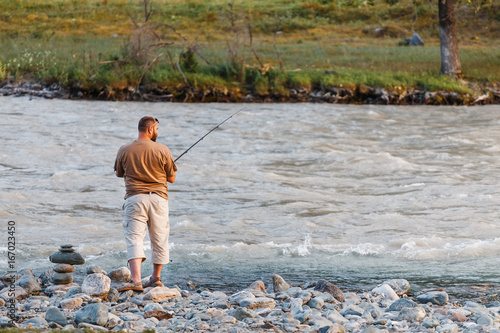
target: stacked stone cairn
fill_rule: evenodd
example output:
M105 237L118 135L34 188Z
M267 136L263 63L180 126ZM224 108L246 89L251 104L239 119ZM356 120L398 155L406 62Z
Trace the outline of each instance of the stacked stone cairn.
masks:
M81 265L85 263L84 258L77 252L75 250L71 244L65 244L60 246L59 251L49 256L49 260L57 265L53 268L55 272L50 278L51 285L45 289L45 293L50 294L54 293L57 291L67 292L69 289L78 285L73 282L73 276L72 274L75 270L74 265Z

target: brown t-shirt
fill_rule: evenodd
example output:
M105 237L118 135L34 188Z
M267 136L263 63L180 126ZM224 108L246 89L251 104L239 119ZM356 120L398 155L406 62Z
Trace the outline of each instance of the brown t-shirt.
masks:
M117 154L114 167L116 175L124 178L126 190L125 200L131 196L145 193L154 192L168 200L168 193L167 178L175 175L177 169L170 151L165 145L149 140L136 140L121 147Z

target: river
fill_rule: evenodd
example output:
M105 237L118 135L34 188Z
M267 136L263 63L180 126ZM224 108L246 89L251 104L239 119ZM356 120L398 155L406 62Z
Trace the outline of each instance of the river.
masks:
M261 278L268 284L274 272L295 285L323 278L348 288L373 286L387 278L406 278L416 287L473 285L483 283L500 284L500 277L495 270L500 266L499 189L500 159L500 106L460 107L332 105L326 104L185 104L52 100L4 97L0 101L1 124L0 139L0 217L4 225L0 243L0 257L7 258L7 223L14 220L16 227L15 269L30 267L40 271L51 266L48 257L63 243L72 243L87 260L85 267L96 263L108 270L126 265L125 246L121 227L124 180L113 176L113 162L120 146L136 138L138 118L149 114L160 120L158 142L168 145L175 158L217 124L243 106L244 110L213 132L179 160L177 181L169 186L171 263L164 269L163 278L169 284L190 280L199 285L235 288ZM148 260L144 264L144 275L151 272L149 242L146 242Z

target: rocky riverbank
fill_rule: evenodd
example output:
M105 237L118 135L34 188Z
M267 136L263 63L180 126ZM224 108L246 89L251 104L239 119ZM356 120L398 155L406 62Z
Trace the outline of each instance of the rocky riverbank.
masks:
M500 332L500 302L490 299L487 305L483 299L451 300L445 289L436 289L412 293L410 284L404 279L381 281L380 285L370 290L355 292L343 291L330 281L321 280L302 286L290 286L280 275L272 275L272 281L257 281L234 292L225 292L196 287L192 282L186 282L184 286L146 288L141 294L130 291L119 293L115 287L130 279L130 271L125 266L107 273L98 266L87 267L81 284L72 282L63 283L53 277L64 268L64 264L48 270L36 277L30 268L3 276L0 294L0 327L11 327L36 329L112 331L139 332L146 330L161 332L320 332L324 333L347 332Z
M0 83L0 96L27 96L39 98L53 99L55 98L124 101L177 102L220 102L239 103L286 102L293 103L302 102L344 104L412 105L475 105L500 104L500 86L492 85L481 87L473 87L476 93L472 94L443 91L427 91L411 88L405 89L401 88L391 91L381 88L375 88L364 85L316 89L291 89L287 95L271 94L264 95L254 94L243 94L239 88L229 89L225 88L203 89L196 90L184 85L173 87L163 88L158 86L130 87L122 89L112 89L104 88L98 91L86 91L81 88L75 87L68 90L64 89L56 83L45 85L37 83L33 84L28 82L20 83L4 81Z

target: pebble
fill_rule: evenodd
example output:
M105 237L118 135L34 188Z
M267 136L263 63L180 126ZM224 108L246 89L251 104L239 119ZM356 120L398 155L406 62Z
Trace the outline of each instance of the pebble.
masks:
M267 292L263 281L256 281L248 287L229 294L216 290L200 289L191 291L165 287L149 288L143 293L128 291L119 293L113 288L106 287L109 277L101 273L92 273L86 276L81 286L76 284L64 290L51 290L51 285L36 296L17 286L27 296L18 298L16 308L18 318L23 318L23 322L13 324L19 328L66 330L71 331L78 330L139 332L149 329L158 332L186 331L201 332L319 332L323 333L348 332L366 333L407 332L413 333L425 331L444 332L499 332L500 303L482 304L470 300L461 305L451 302L446 291L436 290L408 297L409 283L399 279L383 281L379 286L371 290L357 293L336 290L329 281L321 280L304 288L292 286L278 275L274 275L270 288L273 292ZM90 279L97 279L102 289L109 292L96 294L88 287ZM0 327L9 325L7 309L4 305L0 310ZM31 275L18 274L18 279L28 279ZM1 296L8 290L1 290Z

